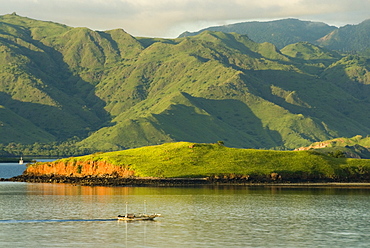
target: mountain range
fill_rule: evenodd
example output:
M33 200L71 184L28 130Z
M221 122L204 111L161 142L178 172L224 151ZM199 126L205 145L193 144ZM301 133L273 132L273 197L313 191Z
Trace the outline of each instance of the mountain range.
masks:
M266 42L274 44L277 48L281 49L285 46L299 42L308 42L328 49L335 50L346 53L358 53L370 55L370 43L368 42L370 38L370 19L366 20L359 24L355 25L346 25L342 27L336 27L320 22L304 21L290 18L281 20L262 22L248 22L238 23L221 26L217 26L206 28L196 32L184 32L178 37L185 37L197 35L205 31L218 31L228 33L234 32L240 34L246 35L254 41L259 43Z
M342 137L370 134L370 115L368 111L370 104L370 60L358 54L345 54L342 49L333 50L303 40L283 47L267 42L256 42L247 35L207 30L197 35L171 39L134 37L120 29L105 31L94 31L87 28L73 28L57 23L40 21L12 14L0 16L0 144L16 143L29 144L62 141L77 137L81 140L77 146L101 151L116 150L179 141L206 143L221 141L231 147L277 149L293 149L319 141ZM349 46L369 35L369 31L356 33L340 41ZM342 38L340 30L326 25L322 25L333 37L337 34ZM327 37L324 42L335 44Z

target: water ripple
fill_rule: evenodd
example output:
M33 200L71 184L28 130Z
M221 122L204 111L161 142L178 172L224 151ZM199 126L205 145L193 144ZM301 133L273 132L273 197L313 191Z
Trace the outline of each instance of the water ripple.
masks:
M96 222L113 221L117 221L117 219L48 219L46 220L0 220L0 223L34 223L51 222Z

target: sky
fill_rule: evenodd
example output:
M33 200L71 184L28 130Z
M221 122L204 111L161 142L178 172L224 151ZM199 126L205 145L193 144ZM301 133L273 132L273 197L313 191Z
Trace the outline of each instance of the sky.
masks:
M39 20L50 21L65 24L72 27L87 27L93 30L98 30L102 31L121 28L133 36L169 38L174 38L186 31L194 32L207 27L249 21L268 21L289 18L295 18L308 21L317 21L340 27L349 24L357 24L370 18L370 0L0 0L0 15L9 14L15 12L19 15Z

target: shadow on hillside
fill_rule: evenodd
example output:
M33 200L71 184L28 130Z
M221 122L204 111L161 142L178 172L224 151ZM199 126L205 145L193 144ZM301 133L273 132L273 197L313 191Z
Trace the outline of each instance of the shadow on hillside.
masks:
M330 80L330 76L335 76L335 80L332 80L333 84L334 84L342 89L356 99L361 100L359 101L365 100L369 100L370 92L370 79L367 79L368 82L366 82L362 83L356 80L350 79L346 72L346 67L343 65L336 65L336 66L328 69L323 76L324 78L325 79ZM369 72L370 70L370 59L367 59L367 65L364 65ZM364 72L359 72L360 76L365 77Z
M285 109L294 114L301 114L316 121L319 126L324 122L328 130L332 130L335 132L328 132L328 136L351 137L357 135L366 135L370 133L370 129L368 125L370 117L365 110L370 108L369 96L370 94L370 86L354 81L347 77L341 79L341 83L335 78L320 78L316 76L304 75L292 71L288 71L266 70L268 71L250 71L252 75L263 80L261 84L257 84L253 85L258 95L263 98ZM272 92L272 85L280 88L295 95L301 102L290 102L284 97ZM345 75L344 66L340 69L336 68L337 72Z
M174 45L177 44L176 40L163 38L154 38L140 37L136 37L136 38L141 45L145 48L147 48L155 43L159 42L161 43L170 44Z
M95 95L95 86L71 72L69 65L65 63L61 53L39 41L29 38L23 38L26 42L30 43L39 49L38 51L29 48L12 41L4 40L7 43L18 50L21 54L31 59L25 68L26 73L20 75L18 81L19 82L23 81L29 84L30 88L37 88L36 93L39 91L46 93L58 107L43 104L27 102L27 98L32 99L26 94L36 94L31 92L18 92L18 96L23 95L26 101L15 100L9 95L2 93L0 97L0 103L19 115L62 140L73 136L84 137L90 132L97 129L110 120L109 114L104 110L105 102ZM27 76L29 75L35 76L34 78ZM19 88L25 88L21 84ZM42 99L42 93L39 97Z
M220 140L225 142L225 145L231 147L258 148L266 148L277 147L283 145L282 138L278 132L264 128L260 119L258 119L246 104L240 101L231 99L223 100L213 100L197 97L193 97L185 93L182 94L191 101L192 106L177 104L172 105L165 111L160 114L153 115L158 121L158 128L171 136L175 141L186 141L202 143L213 143Z
M21 101L12 99L10 95L0 92L0 104L6 107L21 118L25 119L31 122L36 126L63 141L74 136L81 137L87 136L88 133L92 131L88 124L79 113L71 113L67 112L63 109L58 107L41 104ZM23 130L18 130L20 134L27 135L26 131L28 130L25 126Z

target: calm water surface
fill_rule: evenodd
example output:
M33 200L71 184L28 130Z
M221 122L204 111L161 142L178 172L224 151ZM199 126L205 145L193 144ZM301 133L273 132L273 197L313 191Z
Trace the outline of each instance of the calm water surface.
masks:
M258 187L210 187L188 188L124 187L92 187L61 184L43 184L0 182L0 247L359 247L370 247L370 189L300 188ZM145 201L147 213L160 213L164 216L155 221L127 223L113 219L119 214L125 214L126 201L130 212L143 212Z
M0 163L0 178L10 178L16 176L21 175L26 168L26 163L25 163L21 165L18 163ZM53 161L56 159L37 159L38 162L44 162Z
M21 175L26 168L26 164L19 165L21 164L17 163L0 163L0 178L10 178L19 175Z

